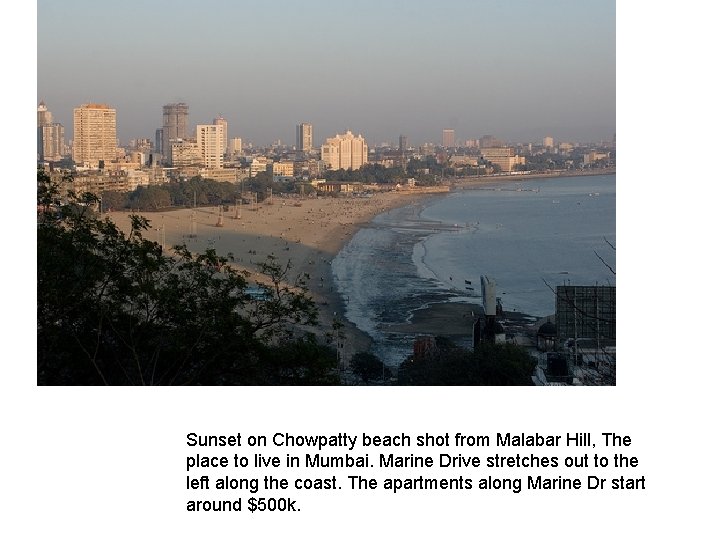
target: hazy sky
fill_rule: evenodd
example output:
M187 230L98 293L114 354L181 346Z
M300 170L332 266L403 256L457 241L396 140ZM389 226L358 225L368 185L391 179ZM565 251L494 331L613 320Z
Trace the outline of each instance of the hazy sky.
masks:
M72 109L86 102L104 102L117 109L118 135L124 145L131 138L154 138L155 129L162 125L162 104L183 101L190 106L190 125L210 123L219 112L228 120L229 135L262 145L278 139L294 145L294 126L304 120L314 125L315 144L347 128L363 134L371 144L387 141L396 144L399 133L408 136L409 144L440 142L442 128L454 128L459 141L488 134L512 141L536 141L548 134L559 140L595 141L611 139L615 131L615 2L606 0L466 0L352 0L261 1L207 0L200 2L153 0L114 2L82 0L37 0L38 101L43 99L58 122L64 123L68 140L72 137Z

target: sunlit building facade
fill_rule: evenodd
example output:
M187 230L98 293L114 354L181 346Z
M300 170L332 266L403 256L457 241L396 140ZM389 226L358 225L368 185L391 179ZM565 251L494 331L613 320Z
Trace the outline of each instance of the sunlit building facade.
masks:
M504 172L509 172L514 170L516 166L525 164L525 157L516 155L515 149L510 147L493 147L491 148L484 148L482 151L482 157L484 160L496 165Z
M213 120L213 125L219 125L223 127L223 132L222 149L223 153L230 153L228 146L228 124L226 119L220 115Z
M74 109L74 121L73 148L72 157L76 165L91 168L97 168L116 159L117 153L116 110L105 104L90 103Z
M64 150L64 128L61 124L52 122L52 114L47 108L44 102L41 101L37 110L37 117L38 121L37 128L37 156L39 161L58 161L63 158Z
M204 166L211 169L217 169L222 168L224 162L225 138L224 126L222 124L214 125L198 125L196 128L196 140Z
M368 160L368 147L362 135L353 135L349 129L346 133L337 135L333 138L328 138L321 148L321 159L329 170L355 170L361 168Z

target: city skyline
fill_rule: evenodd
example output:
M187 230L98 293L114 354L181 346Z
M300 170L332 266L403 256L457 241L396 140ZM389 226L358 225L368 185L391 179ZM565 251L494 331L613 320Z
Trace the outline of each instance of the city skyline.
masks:
M228 123L228 135L262 146L279 139L293 146L297 123L310 122L317 142L347 129L363 135L371 146L406 136L410 146L425 142L440 142L442 129L454 129L458 142L490 134L509 141L539 141L545 136L582 142L610 140L615 132L615 3L606 1L534 3L453 2L365 3L354 11L351 24L322 0L303 7L283 0L268 11L249 3L212 1L198 8L176 3L124 4L122 10L79 0L58 5L42 0L38 2L38 100L43 100L71 139L72 110L85 102L107 103L118 111L118 136L123 143L132 138L154 138L155 130L162 126L162 105L181 102L190 105L189 125L209 124L220 112Z

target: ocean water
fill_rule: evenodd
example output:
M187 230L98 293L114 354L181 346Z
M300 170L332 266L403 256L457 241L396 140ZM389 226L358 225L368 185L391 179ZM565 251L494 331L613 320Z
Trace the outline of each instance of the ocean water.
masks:
M498 182L478 189L460 191L388 212L376 217L370 225L360 230L334 259L332 265L336 285L345 302L346 317L374 339L374 352L390 365L397 365L411 352L414 336L390 332L393 325L409 321L414 311L436 302L460 301L480 304L480 277L487 274L497 282L497 294L505 308L540 317L554 313L554 296L550 287L565 284L615 284L615 276L600 259L615 269L615 175Z

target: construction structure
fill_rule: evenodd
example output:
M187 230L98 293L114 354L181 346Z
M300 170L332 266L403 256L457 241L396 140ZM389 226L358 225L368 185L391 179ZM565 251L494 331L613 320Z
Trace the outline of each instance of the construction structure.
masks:
M479 316L475 322L473 328L473 346L476 350L481 343L505 343L505 332L504 328L497 319L498 311L498 303L496 295L496 282L488 276L484 275L481 278L481 293L483 308L483 315Z
M170 141L180 139L184 140L188 138L189 114L189 106L185 103L172 103L163 106L163 126L160 134L161 140L156 141L157 151L161 152L166 162L170 163Z
M556 288L556 316L555 323L559 339L588 339L596 341L599 347L608 342L614 342L616 337L616 286L577 286L563 285Z

